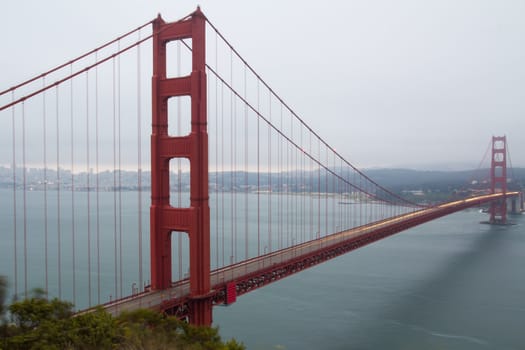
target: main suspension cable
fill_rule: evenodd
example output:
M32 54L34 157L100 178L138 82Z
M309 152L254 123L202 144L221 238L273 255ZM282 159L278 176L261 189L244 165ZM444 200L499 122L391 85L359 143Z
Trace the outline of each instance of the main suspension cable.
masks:
M298 121L310 132L320 139L323 144L331 149L338 157L342 159L344 163L377 187L402 202L414 207L426 207L426 206L411 202L401 197L380 185L366 175L349 162L333 148L310 127L296 114L293 110L262 78L248 63L219 31L209 20L208 18L205 18L207 22L216 33L237 57L245 64L255 77L263 83L263 84L278 101L285 106ZM208 65L206 66L213 71ZM190 50L189 46L185 44Z
M12 87L0 92L0 96L1 96L9 92L12 92L22 87L48 75L68 66L76 62L93 54L95 54L99 51L136 32L145 27L151 24L155 20L151 20L146 23L120 36L115 39L108 42L65 63L57 66L49 70L34 77L16 85Z

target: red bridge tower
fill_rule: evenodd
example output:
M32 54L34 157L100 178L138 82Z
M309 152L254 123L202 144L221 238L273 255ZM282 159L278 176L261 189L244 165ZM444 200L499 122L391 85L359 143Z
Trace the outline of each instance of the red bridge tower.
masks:
M205 18L199 8L192 15L178 22L166 23L159 17L153 22L153 62L152 95L151 175L150 239L151 249L151 286L155 291L170 288L172 280L171 232L176 231L188 233L190 249L190 323L198 325L210 325L212 321L212 306L210 296L210 217L208 183L208 152L206 79L205 64ZM186 208L178 208L170 206L169 161L174 158L187 158L190 163L190 206ZM187 38L191 39L192 51L192 70L189 76L169 78L166 75L166 46L168 42ZM186 136L173 137L168 135L168 98L188 95L191 99L191 133Z
M506 136L501 136L499 137L492 137L492 148L491 171L490 177L491 181L491 193L500 193L507 194L507 170L506 159L507 155ZM505 198L500 201L493 201L490 207L490 218L489 222L492 224L505 224L507 216L507 207L506 200Z

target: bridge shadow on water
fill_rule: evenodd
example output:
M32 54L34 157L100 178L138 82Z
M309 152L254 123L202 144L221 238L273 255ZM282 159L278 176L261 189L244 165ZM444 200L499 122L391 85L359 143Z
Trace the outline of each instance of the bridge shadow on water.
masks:
M370 318L364 315L364 321L355 329L348 330L357 338L356 348L387 349L522 349L525 338L522 329L525 319L525 307L523 295L525 284L522 280L525 258L525 243L522 225L525 221L523 217L510 217L518 226L490 226L480 227L478 232L456 232L450 244L439 239L439 234L431 235L427 244L441 243L450 245L454 252L449 258L440 258L441 262L434 270L401 290L399 294L387 294L382 309L373 311ZM423 232L425 228L416 228ZM464 242L471 239L472 243ZM423 243L424 232L421 237Z
M512 218L519 225L503 227L478 224L484 218L474 210L451 215L425 224L362 248L246 295L230 307L215 309L222 334L244 340L250 349L485 349L521 349L525 337L521 329L525 321L525 284L522 269L525 264L525 216Z

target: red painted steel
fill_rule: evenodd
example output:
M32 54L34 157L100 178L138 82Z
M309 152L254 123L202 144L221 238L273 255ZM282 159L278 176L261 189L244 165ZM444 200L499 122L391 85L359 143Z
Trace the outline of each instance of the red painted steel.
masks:
M491 203L490 210L490 218L489 222L495 224L505 224L507 216L507 206L506 202L507 184L507 170L506 159L507 155L506 140L506 136L501 136L497 137L492 137L492 147L491 170L490 176L491 180L491 193L504 193L503 199Z
M227 304L229 295L234 287L236 297L341 255L407 229L455 212L500 200L504 197L518 197L520 192L508 192L504 195L500 193L484 195L448 203L411 213L401 215L327 236L241 262L211 272L212 288L211 297L212 305ZM151 308L182 318L191 318L192 308L192 298L187 288L188 280L183 280L174 285L171 290L159 292L155 291L141 294L129 299L114 301L105 305L106 310L113 314L117 314L123 310L129 310L146 305Z
M237 283L235 282L231 282L226 284L226 297L225 304L231 304L235 302L237 297L237 290L236 292L237 287Z
M187 232L189 236L190 254L190 279L189 316L190 322L197 325L212 325L212 308L210 292L210 219L208 183L208 151L205 55L205 18L199 8L192 15L181 21L170 23L164 22L160 16L153 23L153 55L151 165L152 176L151 191L152 202L150 210L151 270L151 288L156 291L171 288L171 231ZM178 208L170 206L169 161L174 158L187 158L190 162L191 187L189 208ZM170 78L166 77L166 43L180 39L191 38L192 44L192 71L189 76ZM191 97L191 132L188 136L172 137L168 135L168 98L186 95Z

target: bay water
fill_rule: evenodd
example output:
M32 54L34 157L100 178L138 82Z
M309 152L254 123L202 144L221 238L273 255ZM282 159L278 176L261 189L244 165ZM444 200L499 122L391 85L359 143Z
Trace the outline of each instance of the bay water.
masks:
M234 305L214 309L214 321L225 338L233 337L245 343L249 349L508 349L525 349L525 216L510 216L513 226L492 226L479 223L488 218L477 210L467 210L427 223L357 250L240 297Z
M252 349L525 349L525 216L511 216L512 226L492 226L479 223L487 218L485 214L473 209L453 214L419 226L357 250L242 296L231 306L214 308L214 324L220 328L221 337L239 339ZM139 196L133 191L120 193L100 192L98 201L99 207L100 243L96 243L97 212L95 194L90 195L90 220L86 219L87 193L74 193L75 220L71 220L72 192L60 193L60 220L55 209L59 198L57 191L47 191L48 221L44 221L43 191L26 192L26 228L27 242L24 246L24 225L21 193L17 192L15 221L12 190L2 189L1 196L0 224L2 229L0 245L0 275L8 276L10 284L9 294L24 292L24 248L26 251L28 288L45 286L46 269L44 259L45 234L43 228L48 225L48 294L75 302L77 309L108 301L116 295L128 295L141 287L137 275L142 265L142 283L147 284L149 277L149 195L144 192L141 207L141 221L138 220ZM187 237L173 238L173 279L187 272L187 248ZM245 254L252 256L267 246L251 247L244 253L241 241L237 258L241 260ZM212 247L212 263L220 264L217 247ZM220 201L212 196L211 207L230 202L230 198ZM14 259L16 245L17 288L14 288ZM284 241L297 242L301 234L291 237L280 237ZM142 264L139 264L137 248L142 241ZM62 244L58 246L57 225L61 226ZM226 235L226 253L219 254L229 256L230 237ZM212 238L212 245L221 244L218 237ZM71 240L73 225L76 231L76 241ZM243 234L243 224L238 224L239 237ZM326 208L336 208L338 198ZM179 251L186 252L181 259L175 258ZM88 241L91 248L90 256L85 252ZM76 275L74 279L72 261L75 261ZM279 243L277 234L273 243L276 248ZM244 209L242 196L237 205ZM226 219L232 212L221 213ZM90 239L87 230L88 220L90 224ZM12 234L16 222L17 235ZM137 229L139 223L143 226L140 233ZM256 206L250 202L250 212ZM86 267L89 257L91 270ZM216 230L212 222L212 236Z

